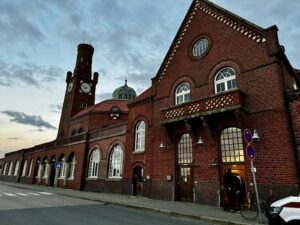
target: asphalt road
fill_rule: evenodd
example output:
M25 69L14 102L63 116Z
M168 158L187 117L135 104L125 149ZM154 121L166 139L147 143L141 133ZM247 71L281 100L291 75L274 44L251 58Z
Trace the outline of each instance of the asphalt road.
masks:
M41 192L13 187L0 184L0 225L86 225L157 225L208 225L208 223L204 223L199 221L175 217L155 212L125 207L80 199L57 195L51 192L51 188L48 192Z

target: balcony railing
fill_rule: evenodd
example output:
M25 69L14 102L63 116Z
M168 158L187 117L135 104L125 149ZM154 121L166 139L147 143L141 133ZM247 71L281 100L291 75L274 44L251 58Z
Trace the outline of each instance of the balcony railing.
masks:
M123 124L110 127L101 129L102 130L96 131L90 134L90 140L98 140L115 136L122 135L126 133L127 123L123 123Z
M163 116L163 123L166 123L186 119L209 114L218 113L231 110L237 109L242 107L243 101L243 94L238 90L227 92L198 100L199 101L192 101L187 103L169 107L170 108L160 109Z

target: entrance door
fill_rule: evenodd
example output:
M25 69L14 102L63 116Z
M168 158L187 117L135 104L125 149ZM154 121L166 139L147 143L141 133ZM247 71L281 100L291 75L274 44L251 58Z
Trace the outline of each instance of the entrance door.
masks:
M179 200L184 201L192 201L193 199L193 185L192 172L192 168L188 166L179 166L178 169L178 196Z
M142 195L143 189L143 168L138 166L134 168L133 173L133 179L132 183L133 187L133 195Z
M53 186L54 185L55 173L55 165L56 164L53 163L49 164L50 174L49 182L49 186Z
M186 133L181 136L178 143L177 148L177 173L176 171L177 176L176 195L178 200L185 201L192 201L193 199L193 182L194 184L192 169L193 156L192 153L192 141L190 135L191 134Z

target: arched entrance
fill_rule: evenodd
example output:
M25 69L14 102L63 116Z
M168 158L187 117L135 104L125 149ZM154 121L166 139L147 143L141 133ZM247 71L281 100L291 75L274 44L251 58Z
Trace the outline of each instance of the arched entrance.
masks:
M55 174L55 162L56 160L55 155L53 155L50 160L49 163L49 184L47 185L51 186L54 186Z
M245 165L243 139L242 132L240 128L234 127L229 127L224 129L221 133L220 138L221 166L221 180L222 184L225 188L223 194L222 202L225 209L239 208L239 205L244 203L246 198L245 181ZM238 193L234 190L231 189L238 189Z
M143 168L139 166L135 166L133 170L132 189L132 194L136 196L136 195L138 196L142 195L143 191Z
M177 200L186 201L192 201L193 199L193 182L194 184L193 175L193 171L192 164L193 160L192 147L192 140L190 136L190 134L186 133L181 136L178 142L177 147L177 155L176 160L177 168L176 175L177 173L176 181L177 185L176 186L176 192Z

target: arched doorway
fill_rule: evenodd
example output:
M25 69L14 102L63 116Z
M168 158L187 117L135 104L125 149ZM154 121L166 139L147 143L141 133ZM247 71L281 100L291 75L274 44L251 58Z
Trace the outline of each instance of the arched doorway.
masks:
M176 175L177 173L176 181L177 185L176 186L176 192L177 200L186 201L192 201L193 199L193 171L192 164L193 160L192 147L192 140L190 134L186 133L181 136L178 142L177 147L177 155L176 160L177 168Z
M229 127L222 130L220 137L221 176L221 180L222 184L225 188L223 195L223 207L226 209L234 207L238 207L238 203L245 203L245 165L243 139L242 132L240 128L234 127ZM230 176L235 177L229 179L230 180L238 178L239 181L240 195L238 196L230 191L228 187L229 186L228 181L228 176L230 170L231 172ZM238 199L242 201L243 202L238 202Z
M133 170L133 176L132 183L133 187L132 194L136 196L138 196L142 195L143 191L143 168L139 166L135 166Z
M55 155L52 155L51 159L50 157L49 166L49 184L47 185L51 186L54 186L55 176L55 162L56 160Z

